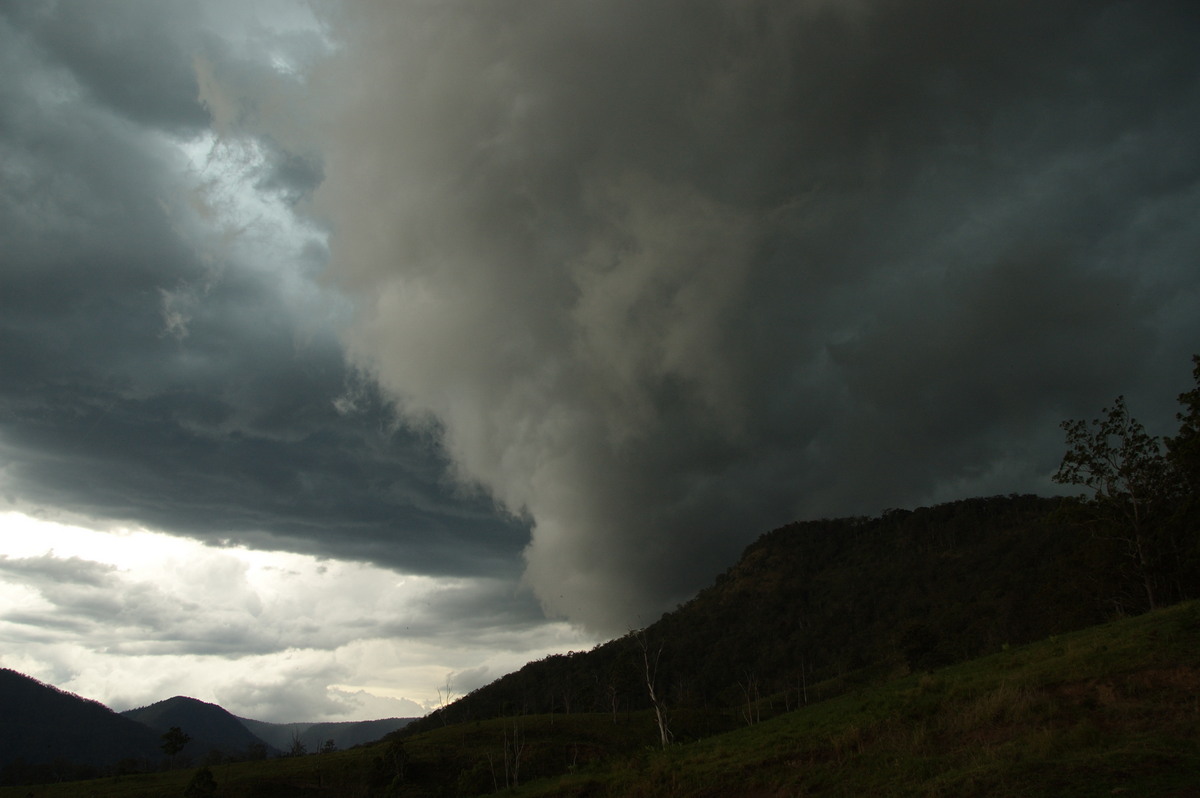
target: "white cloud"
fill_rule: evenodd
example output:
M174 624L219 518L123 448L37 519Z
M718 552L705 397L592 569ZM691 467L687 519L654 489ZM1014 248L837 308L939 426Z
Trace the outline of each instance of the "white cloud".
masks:
M214 547L144 529L99 530L39 520L19 513L0 514L0 595L5 607L0 617L0 663L120 710L181 694L220 704L236 714L270 721L337 720L414 714L437 705L437 692L450 673L489 673L494 678L544 654L591 643L562 623L492 629L486 607L501 586L488 580L444 579L400 574L365 564L321 559L301 554Z

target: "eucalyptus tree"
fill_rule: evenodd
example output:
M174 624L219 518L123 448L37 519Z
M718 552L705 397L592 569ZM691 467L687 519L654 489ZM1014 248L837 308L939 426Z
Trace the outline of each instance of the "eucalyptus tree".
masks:
M1101 417L1091 421L1069 420L1062 423L1068 449L1053 480L1061 484L1083 485L1093 493L1086 501L1090 522L1097 527L1098 533L1122 543L1145 595L1148 606L1152 610L1160 604L1159 583L1172 518L1186 489L1180 472L1165 454L1162 439L1148 434L1142 424L1130 415L1123 396L1118 396L1111 408L1103 408Z

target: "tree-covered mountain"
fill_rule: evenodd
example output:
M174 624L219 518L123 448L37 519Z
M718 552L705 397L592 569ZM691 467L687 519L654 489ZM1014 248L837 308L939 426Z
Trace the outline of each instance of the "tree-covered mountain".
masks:
M270 748L266 742L251 732L242 721L218 705L183 696L176 696L147 706L125 711L122 715L147 727L161 736L173 727L178 728L190 738L178 753L194 759L211 756L214 751L223 756L239 756L254 752L257 746L261 746L260 753L279 752Z
M1080 499L1009 495L965 500L913 510L891 510L875 518L848 518L795 523L763 535L708 588L649 627L583 652L548 656L475 691L408 727L409 734L451 723L510 714L612 712L649 707L648 669L663 705L672 708L735 706L768 696L789 707L816 698L807 687L821 681L850 685L915 670L925 670L1141 610L1139 577L1127 571L1121 544L1078 521Z
M9 669L0 669L0 774L0 783L9 784L88 777L116 766L124 760L133 764L162 758L159 735L142 725L118 714L101 704L61 690Z

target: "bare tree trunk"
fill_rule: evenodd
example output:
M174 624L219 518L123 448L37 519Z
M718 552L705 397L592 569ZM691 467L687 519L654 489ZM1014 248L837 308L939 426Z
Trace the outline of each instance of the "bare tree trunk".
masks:
M801 659L801 674L803 697L804 706L808 704L806 675L806 661L803 656Z
M760 696L756 676L751 672L747 672L745 684L738 682L747 705L743 713L747 725L753 725L761 720Z
M657 696L654 685L658 662L662 649L661 645L656 653L652 669L649 654L649 645L643 629L638 636L643 655L646 682L649 696L654 709L660 737L661 746L665 749L671 743L671 736L666 719L663 705Z

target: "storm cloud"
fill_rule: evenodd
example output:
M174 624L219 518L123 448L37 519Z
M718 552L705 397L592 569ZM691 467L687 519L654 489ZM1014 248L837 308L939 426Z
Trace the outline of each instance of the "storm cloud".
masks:
M1049 3L1036 10L1012 2L814 2L794 3L576 3L357 5L335 20L338 54L316 76L325 176L314 201L331 232L331 273L356 306L346 339L353 356L409 414L436 417L457 472L533 523L524 576L548 612L611 632L647 621L726 565L750 536L797 517L869 512L966 495L1048 488L1060 445L1056 423L1125 391L1152 421L1166 420L1195 346L1200 159L1189 134L1200 126L1196 12L1189 3Z
M207 28L193 4L117 3L102 8L82 3L7 7L0 21L5 61L1 129L4 177L0 184L0 234L5 250L0 286L5 308L0 326L0 448L5 462L3 490L14 506L162 528L203 538L386 562L421 572L458 574L503 572L526 537L524 527L496 514L490 500L453 486L437 443L428 433L400 425L371 382L348 365L335 333L346 303L318 285L326 254L320 231L306 228L287 211L319 182L319 165L273 141L222 140L212 134L198 63L225 77L250 82L269 67L247 60ZM256 198L239 196L246 181L258 186Z
M755 535L794 519L875 512L981 494L1052 491L1064 417L1089 417L1120 393L1153 433L1168 432L1200 338L1200 154L1192 141L1200 123L1200 13L1192 3L983 0L712 2L181 3L128 1L0 5L0 492L10 510L107 529L147 528L220 546L364 563L430 582L419 605L376 604L351 582L303 572L312 590L371 608L360 630L345 602L255 614L249 592L212 605L92 559L26 552L0 561L4 580L29 601L6 617L7 640L81 640L139 657L278 658L300 645L292 686L343 683L310 706L329 712L363 686L326 655L386 662L397 639L442 658L421 673L440 686L447 670L474 684L502 665L446 656L454 640L486 641L509 653L577 643L544 615L602 635L645 625L723 570ZM230 665L227 697L280 715L299 696L282 674L256 682ZM194 574L199 597L245 579L233 571ZM126 626L110 628L91 608L110 606ZM54 682L56 664L34 673Z

